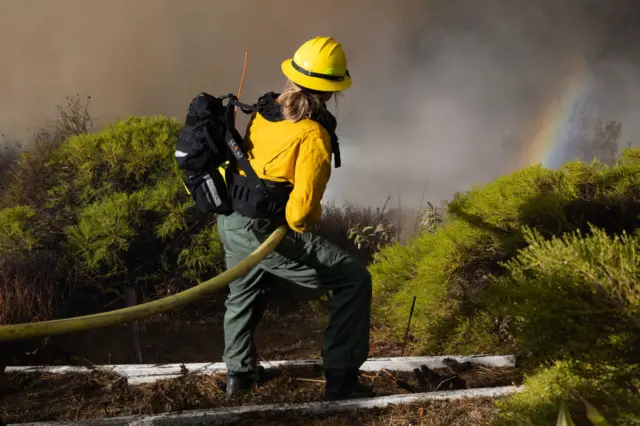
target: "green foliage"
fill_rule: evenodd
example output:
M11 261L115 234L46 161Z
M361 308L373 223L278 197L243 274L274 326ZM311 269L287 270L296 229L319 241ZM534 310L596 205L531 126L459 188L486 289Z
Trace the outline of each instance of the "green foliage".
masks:
M181 185L181 177L173 156L173 152L180 125L177 121L159 117L130 117L107 127L96 133L76 135L64 142L54 154L48 164L55 178L49 190L50 197L47 203L50 208L70 209L71 222L65 228L65 245L85 266L89 272L104 278L116 275L138 282L167 269L172 262L167 260L167 255L177 262L177 254L186 247L170 246L173 238L189 239L181 235L186 228L186 223L193 211L192 205Z
M593 357L629 354L638 349L638 345L633 343L640 331L640 289L637 284L640 274L640 237L623 234L610 237L602 230L594 228L589 236L583 236L579 231L546 241L537 231L526 230L525 235L529 247L520 251L515 258L506 263L508 274L496 280L492 296L496 314L514 316L518 343L534 353L537 359L551 359L580 355Z
M180 127L180 122L160 117L130 117L107 127L99 132L73 136L63 143L50 160L49 165L56 178L50 190L52 194L59 194L62 199L56 200L77 205L95 201L108 194L118 192L131 193L144 188L152 187L159 181L171 176L180 177L176 162L173 158L173 152Z
M376 225L363 225L359 223L349 229L348 238L354 241L354 243L358 249L369 249L374 252L378 252L383 247L396 241L396 231L394 226L389 223L380 223Z
M189 246L180 251L178 258L178 265L185 267L184 277L190 280L195 281L212 270L216 273L222 272L224 268L224 251L215 226L211 226L202 230L201 232L193 236Z
M638 224L636 212L640 211L636 205L638 196L637 185L640 181L640 168L637 163L609 167L597 162L590 164L576 162L570 163L555 171L544 169L539 166L530 167L501 178L482 188L476 188L464 194L457 194L455 199L449 204L450 213L460 218L492 232L521 234L523 225L539 229L545 236L558 235L576 229L586 230L589 223L613 231L632 229Z
M634 424L630 416L640 411L640 397L637 390L640 383L640 368L635 361L640 346L637 339L640 334L640 292L637 285L640 269L640 233L608 236L603 230L592 228L590 235L584 236L579 231L546 241L537 231L525 230L525 237L529 245L506 264L508 274L497 279L492 291L496 310L513 315L518 344L534 354L531 360L556 359L580 360L573 362L560 362L548 370L543 370L526 383L526 394L512 398L508 412L517 416L524 415L526 420L533 423L549 420L552 414L551 407L567 398L582 401L582 407L574 405L572 411L583 417L587 416L593 424L605 424L603 418L588 400L601 403L607 413L606 418L616 419L618 424Z
M17 255L29 252L38 244L37 238L34 234L33 230L34 220L36 213L33 208L26 206L15 206L17 207L7 208L0 210L0 253L7 255Z
M62 267L79 267L87 285L103 287L110 294L120 294L122 285L141 285L144 293L152 296L158 292L167 293L158 287L159 281L169 281L174 289L177 276L191 280L190 285L219 271L224 259L215 228L215 216L199 214L182 185L182 176L173 155L181 124L177 120L160 117L129 117L93 133L69 132L70 136L38 157L39 176L46 177L33 186L33 196L28 197L28 206L12 206L0 211L0 254L6 254L30 250L36 245L36 237L45 236L41 256L57 258ZM31 176L23 169L32 164L25 153L23 162L17 162L14 186ZM11 205L11 195L21 193L7 190L4 201Z
M400 337L405 330L401 324L406 324L406 317L414 295L418 296L412 324L412 333L424 346L418 349L424 352L444 352L446 348L458 353L466 352L479 353L475 345L489 351L501 351L500 345L495 346L496 339L492 336L486 336L484 331L478 335L470 335L469 330L479 326L479 322L470 323L462 316L450 315L462 308L471 294L465 296L464 292L472 292L457 277L457 273L463 266L468 247L490 245L494 242L491 236L484 236L482 232L463 222L455 222L435 233L423 233L405 246L393 245L382 250L377 257L377 261L370 268L374 281L374 315L391 325L395 336ZM459 294L459 298L447 297L451 294Z
M561 413L579 424L605 425L604 421L618 425L637 425L640 421L640 396L637 391L639 370L637 366L625 366L605 364L594 365L573 361L559 361L547 368L542 368L528 376L524 383L524 390L498 402L501 413L494 426L521 425L545 425L556 424L559 416L559 407Z
M486 333L496 334L503 343L493 350L510 350L513 316L507 312L495 312L492 292L486 291L492 287L493 278L508 274L504 264L527 245L526 229L535 229L542 239L578 230L588 235L592 224L612 234L634 229L639 225L640 204L637 195L640 184L640 166L631 153L626 153L614 168L595 162L591 164L569 163L559 170L548 170L538 166L532 166L496 180L482 188L478 187L457 196L448 206L449 220L448 225L432 234L425 232L404 247L392 246L383 249L371 269L374 278L375 310L378 317L389 323L395 335L402 334L404 317L413 295L417 296L417 306L413 334L422 344L421 351L437 352L455 342L467 342L465 349L472 349L476 339L479 343L478 349L485 347L487 341L497 341ZM488 314L494 315L495 324L505 324L484 330L483 335L463 336L454 331L466 329L461 324L472 323L481 312L486 323Z
M412 297L418 297L412 327L413 353L453 353L519 352L522 366L534 370L544 379L560 373L540 368L550 362L575 361L566 377L556 380L561 389L549 396L554 388L548 383L515 398L539 398L538 402L509 405L506 414L547 413L530 417L534 424L551 424L557 420L558 407L569 388L584 391L586 398L618 420L631 412L624 404L604 398L615 390L624 395L638 388L630 382L618 380L624 371L636 365L640 346L640 292L637 285L640 270L639 237L635 230L640 227L640 156L637 150L627 150L612 167L596 161L590 164L571 162L556 171L532 166L500 178L490 184L458 194L448 206L447 225L432 232L424 232L404 246L394 245L382 249L370 269L374 279L374 314L396 340L402 336Z
M126 265L120 254L127 251L131 240L137 236L136 231L137 213L139 206L136 199L125 193L116 193L97 202L92 203L80 210L77 223L67 228L67 242L71 250L82 260L90 271L97 272L106 266L109 276L126 270Z

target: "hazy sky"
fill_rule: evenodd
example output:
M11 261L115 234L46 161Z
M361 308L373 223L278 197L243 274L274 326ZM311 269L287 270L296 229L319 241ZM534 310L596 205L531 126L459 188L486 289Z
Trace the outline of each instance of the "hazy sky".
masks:
M436 202L475 183L483 183L519 167L533 124L562 78L566 79L567 57L586 57L593 81L590 98L602 117L622 120L625 140L640 141L639 125L633 125L640 105L637 64L630 55L603 56L603 44L629 13L627 0L375 0L272 1L190 0L0 0L0 132L11 137L22 136L28 127L37 128L53 115L55 105L63 104L67 95L91 95L93 113L100 125L125 116L163 114L182 118L187 104L200 91L222 94L237 90L245 51L251 54L242 99L248 103L267 90L280 90L284 82L279 63L292 55L299 44L316 35L331 35L341 42L347 54L354 86L342 97L337 111L344 167L334 171L327 196L357 203L381 204L387 193L402 191L403 204L418 203L425 181L429 176L428 198Z

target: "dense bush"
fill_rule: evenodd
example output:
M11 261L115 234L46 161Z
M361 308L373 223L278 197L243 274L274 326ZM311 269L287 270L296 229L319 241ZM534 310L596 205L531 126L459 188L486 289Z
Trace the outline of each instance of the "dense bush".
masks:
M594 228L588 237L577 231L562 238L543 239L538 232L528 231L526 236L529 246L505 265L509 274L497 279L491 298L495 304L495 313L513 315L518 344L533 353L533 360L559 360L550 369L540 368L527 380L525 392L506 401L502 423L513 424L516 419L539 422L552 420L560 403L569 399L573 411L583 416L584 410L581 399L585 398L597 405L607 419L615 419L617 424L638 424L640 420L640 367L638 355L640 351L640 287L637 280L640 275L640 233L608 236L604 231Z
M578 357L596 361L605 358L612 360L614 355L628 360L639 347L637 342L640 331L640 287L637 282L640 275L640 238L637 233L632 236L625 233L609 237L603 230L594 228L588 237L577 231L561 238L545 239L536 231L526 231L527 246L516 257L505 264L508 274L497 279L490 296L495 303L494 312L498 315L513 315L517 335L517 341L541 360Z
M406 315L406 306L415 294L421 314L416 313L414 335L420 338L422 350L432 351L453 350L479 351L489 349L485 324L501 318L490 318L488 307L493 305L487 297L494 277L508 272L502 262L509 260L527 245L526 237L527 227L535 229L542 237L547 238L578 230L588 234L591 224L612 233L634 230L639 222L640 207L637 197L640 180L640 164L637 151L627 151L614 168L598 164L571 163L554 172L538 166L527 168L487 185L456 196L449 206L447 226L434 233L424 233L403 247L396 245L384 249L378 256L379 261L371 267L375 280L378 313L398 324L396 332L401 334L403 321L394 321ZM499 346L509 345L509 339L491 340ZM469 326L480 327L479 333L469 333ZM495 328L495 337L509 337ZM454 347L459 340L465 347Z
M127 118L94 133L82 133L69 136L57 146L51 145L45 150L41 144L25 152L15 166L10 183L2 195L4 209L0 210L0 246L3 287L16 286L15 271L31 269L34 273L41 272L25 266L37 264L43 269L74 270L73 295L66 291L69 287L68 277L56 277L53 282L30 280L23 275L19 281L27 293L50 293L85 298L89 290L82 292L78 288L97 288L99 296L107 290L118 295L124 285L137 286L148 293L153 289L145 284L165 281L178 282L183 278L195 280L220 271L223 256L212 217L199 214L183 188L173 152L180 123L167 117ZM81 306L86 310L95 309L84 298ZM0 318L1 322L10 322L13 318Z
M597 366L614 365L630 369L639 361L640 311L638 283L640 268L636 230L639 224L640 150L627 150L612 168L596 161L590 164L572 162L555 171L533 166L456 196L449 206L447 226L434 233L420 235L404 247L397 245L382 250L371 269L374 276L375 315L387 323L397 339L401 336L412 297L417 296L412 345L415 353L470 353L518 351L522 364L533 370L549 362L571 360L578 366L570 373L582 378L587 365ZM594 381L612 384L596 374ZM533 399L531 391L520 397ZM628 381L621 391L631 389Z

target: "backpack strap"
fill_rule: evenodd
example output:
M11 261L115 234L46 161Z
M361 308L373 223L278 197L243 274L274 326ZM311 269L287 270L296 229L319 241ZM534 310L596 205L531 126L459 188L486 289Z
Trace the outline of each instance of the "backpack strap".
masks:
M245 155L241 146L236 142L242 139L234 124L234 108L236 105L245 110L253 111L253 107L239 103L234 95L229 101L226 108L225 117L226 125L227 129L225 135L225 142L233 155L232 160L236 161L252 182L259 195L265 199L268 194L266 189L262 181L258 176Z
M204 124L198 131L203 133L204 137L213 153L218 155L219 150L216 146L209 132L206 127L210 122L212 120L210 120Z
M230 103L239 108L246 114L250 114L257 111L258 109L256 105L250 105L242 103L236 98L231 98L229 102Z
M337 121L334 115L324 107L322 109L313 114L310 118L315 121L322 125L328 132L330 136L332 151L334 159L334 166L337 170L337 168L341 167L341 162L340 149L339 145L338 138L335 131L337 127Z

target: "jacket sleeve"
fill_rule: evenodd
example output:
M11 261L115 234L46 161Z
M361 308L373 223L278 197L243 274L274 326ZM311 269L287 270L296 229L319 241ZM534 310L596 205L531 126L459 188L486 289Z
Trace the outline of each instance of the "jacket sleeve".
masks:
M331 144L329 135L324 129L320 128L306 134L299 143L297 158L295 163L293 189L286 207L286 217L289 227L296 232L304 232L309 231L312 224L321 218L321 203L331 172Z

